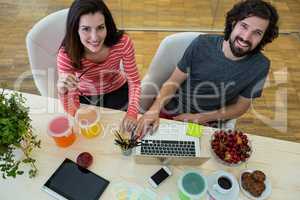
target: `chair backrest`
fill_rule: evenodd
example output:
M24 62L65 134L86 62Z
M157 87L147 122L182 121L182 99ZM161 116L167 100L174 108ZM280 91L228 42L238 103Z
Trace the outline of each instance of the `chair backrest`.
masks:
M57 91L56 86L57 78L56 59L58 52L58 50L65 34L66 21L68 12L68 9L64 9L53 13L45 17L35 24L32 28L28 33L26 37L26 44L31 68L35 84L39 91L42 96L57 97Z
M162 41L155 55L152 60L147 73L142 81L141 109L141 113L142 113L148 110L159 91L162 85L170 76L174 70L189 44L199 35L204 33L194 32L184 32L180 33L176 33L166 37Z

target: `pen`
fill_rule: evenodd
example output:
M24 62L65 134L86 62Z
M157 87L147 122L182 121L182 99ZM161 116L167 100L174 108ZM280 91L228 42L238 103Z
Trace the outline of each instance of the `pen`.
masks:
M133 140L134 132L135 134L136 127L134 127L131 132L131 135L130 140Z
M85 73L91 69L91 67L90 67L87 69L78 76L78 79L80 79Z

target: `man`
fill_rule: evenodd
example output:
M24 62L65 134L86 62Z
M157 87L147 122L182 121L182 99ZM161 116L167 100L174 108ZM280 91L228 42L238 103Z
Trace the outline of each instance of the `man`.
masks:
M210 35L200 35L189 45L174 71L167 81L163 85L158 96L148 111L139 119L136 131L137 134L143 135L151 128L157 129L159 122L160 113L179 121L190 121L196 123L208 125L216 121L237 118L242 115L249 109L252 99L256 98L261 96L264 83L269 71L270 61L260 52L266 44L272 42L278 35L278 15L276 9L268 3L261 0L246 0L238 3L227 13L225 25L224 36Z

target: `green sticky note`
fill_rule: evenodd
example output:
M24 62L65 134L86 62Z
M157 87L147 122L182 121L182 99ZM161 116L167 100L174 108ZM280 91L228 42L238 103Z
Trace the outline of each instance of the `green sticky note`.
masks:
M188 125L186 135L192 136L195 137L201 137L203 134L203 126L198 124L192 123L188 123Z

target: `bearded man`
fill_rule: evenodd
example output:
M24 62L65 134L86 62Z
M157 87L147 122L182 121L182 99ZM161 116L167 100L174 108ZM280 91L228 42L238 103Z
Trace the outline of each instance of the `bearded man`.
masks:
M269 71L270 63L269 59L263 55L261 51L265 45L273 41L278 35L278 15L276 9L270 4L261 0L246 0L238 3L228 12L226 18L224 35L200 35L189 45L174 71L167 81L163 85L158 96L148 111L139 119L137 127L137 134L144 134L148 127L157 127L159 123L159 117L163 115L168 118L181 121L190 121L202 124L209 125L217 121L237 118L244 114L249 108L252 100L261 96L263 90L263 86Z

